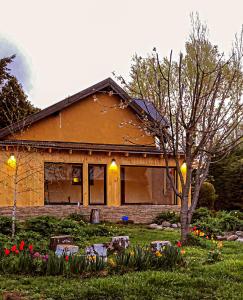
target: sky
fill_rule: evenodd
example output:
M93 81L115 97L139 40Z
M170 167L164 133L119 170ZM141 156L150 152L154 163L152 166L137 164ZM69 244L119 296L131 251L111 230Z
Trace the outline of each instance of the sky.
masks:
M201 20L207 23L209 30L210 40L226 53L229 52L236 32L240 32L243 21L243 0L110 0L13 0L9 1L0 0L0 57L16 54L16 58L11 67L12 72L21 83L31 102L36 106L44 108L88 87L108 77L112 77L112 72L115 71L117 75L122 75L128 79L132 56L136 53L142 56L149 54L155 46L160 53L161 57L169 55L171 49L175 56L184 48L184 44L190 32L190 13L198 12Z

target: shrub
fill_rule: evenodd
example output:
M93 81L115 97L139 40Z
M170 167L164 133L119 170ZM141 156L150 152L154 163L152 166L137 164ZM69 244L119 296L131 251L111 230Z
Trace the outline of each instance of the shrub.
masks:
M223 231L228 231L243 230L243 221L241 220L237 217L228 212L224 211L221 211L217 213L216 216L218 219L218 227Z
M217 235L222 234L222 229L220 226L219 220L218 218L208 217L209 218L201 219L202 220L194 223L194 224L197 228L199 230L203 232L208 236L210 237L214 237Z
M73 213L69 215L68 218L69 219L76 221L80 223L80 225L83 224L84 226L87 222L86 218L85 217L85 216L80 213Z
M78 224L80 223L72 219L65 218L65 219L60 220L57 225L56 231L61 234L70 234L74 235L81 234L82 229L82 225Z
M12 221L11 217L1 216L0 217L0 233L7 235L11 234L12 230ZM17 222L16 225L16 232L19 229L18 224Z
M241 220L243 220L243 212L241 212L238 210L233 210L229 212L231 215L236 217Z
M229 213L231 212L221 211L217 212L213 218L212 214L212 212L210 216L210 211L209 211L204 208L201 208L196 211L194 218L194 224L197 228L198 229L203 231L206 235L210 236L214 236L220 234L221 234L225 231L228 231L243 230L243 221L236 217L235 214Z
M155 223L160 224L164 221L167 221L171 223L176 223L180 222L180 218L179 214L172 211L167 211L165 212L161 212L154 220Z
M204 220L212 216L212 212L207 208L203 207L196 209L193 215L192 219L192 223L194 223L198 221Z
M54 232L55 232L59 219L53 216L39 216L37 217L31 218L27 220L26 220L25 224L26 230L28 230L40 233L41 235L46 236L50 235Z
M199 194L198 205L200 207L206 207L210 209L212 209L214 208L214 204L217 198L217 196L215 190L215 189L212 183L208 182L204 182L201 187Z

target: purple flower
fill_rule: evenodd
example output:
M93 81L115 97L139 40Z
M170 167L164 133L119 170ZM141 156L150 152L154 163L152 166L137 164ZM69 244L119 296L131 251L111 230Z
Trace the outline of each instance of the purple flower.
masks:
M42 255L42 259L46 261L48 260L48 254L44 255Z

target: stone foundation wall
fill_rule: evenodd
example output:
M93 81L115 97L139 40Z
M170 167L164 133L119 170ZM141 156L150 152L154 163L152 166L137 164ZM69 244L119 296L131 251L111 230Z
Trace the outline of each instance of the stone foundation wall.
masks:
M129 220L132 220L136 223L145 223L143 224L151 223L154 218L162 211L179 211L180 207L176 205L126 205L118 207L96 206L81 207L64 205L45 205L47 206L27 207L21 207L17 208L17 218L19 220L42 215L51 215L59 217L67 216L72 213L79 213L84 214L88 219L92 208L96 208L100 209L101 214L101 220L104 221L116 222L121 220L121 217L125 215L129 217ZM5 216L11 216L11 207L0 207L0 215Z

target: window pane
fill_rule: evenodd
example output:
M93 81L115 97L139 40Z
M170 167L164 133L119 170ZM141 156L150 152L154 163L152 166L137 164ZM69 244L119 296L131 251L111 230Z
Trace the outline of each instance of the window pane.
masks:
M173 190L170 183L169 179L166 174L166 169L158 167L148 167L126 166L122 166L121 169L121 194L122 202L128 204L174 204L175 199ZM175 171L172 167L169 171L175 181Z
M58 163L45 163L45 204L51 204L78 203L78 202L82 203L82 165L77 165Z
M103 165L89 165L89 203L94 205L97 204L105 204L106 200L106 167Z

